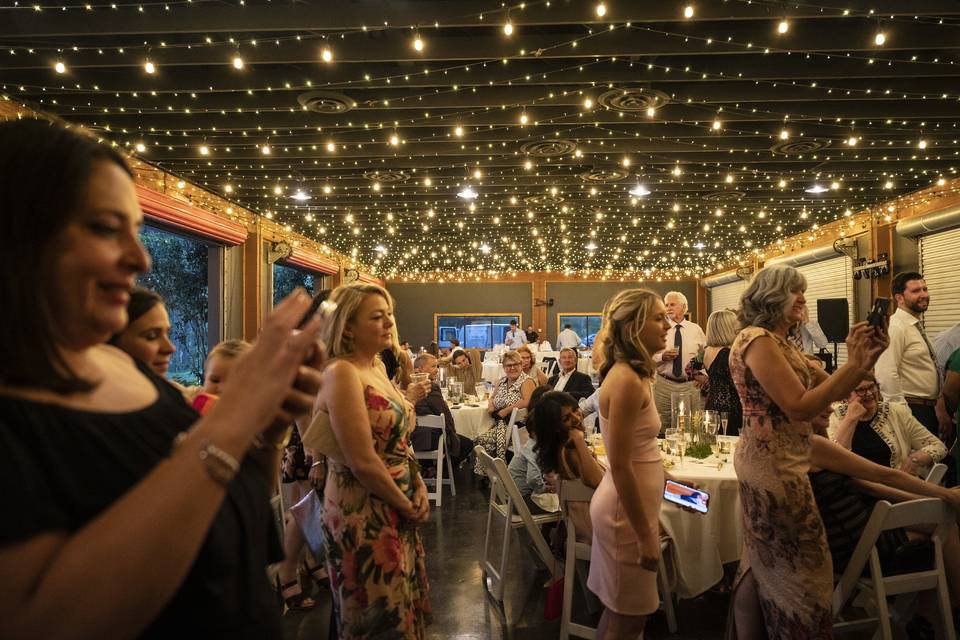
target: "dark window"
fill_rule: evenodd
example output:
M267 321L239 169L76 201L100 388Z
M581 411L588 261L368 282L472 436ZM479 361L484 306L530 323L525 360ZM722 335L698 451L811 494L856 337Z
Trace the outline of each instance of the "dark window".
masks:
M169 371L169 378L188 385L199 384L202 378L203 366L208 347L208 247L204 243L155 228L144 227L141 233L141 239L152 257L152 270L139 278L139 284L158 293L164 298L171 325L170 337L177 349L171 360Z
M602 316L599 314L558 314L558 319L559 329L561 332L566 324L570 324L572 329L580 338L584 345L591 347L602 322Z
M295 287L304 287L310 295L315 293L315 283L317 279L313 273L275 263L273 266L273 303L275 307L281 300L294 291Z
M476 348L488 350L497 344L503 344L505 333L510 330L509 321L514 320L520 325L520 314L460 315L449 315L435 314L435 321L438 346L450 348L452 339L458 339L462 348Z

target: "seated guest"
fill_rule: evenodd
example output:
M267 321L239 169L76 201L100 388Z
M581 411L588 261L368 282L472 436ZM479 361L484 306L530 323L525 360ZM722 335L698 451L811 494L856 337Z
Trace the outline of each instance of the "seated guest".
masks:
M947 450L942 442L914 418L908 406L901 403L891 403L880 399L878 386L874 377L869 375L857 386L846 401L838 406L830 419L829 433L834 442L875 463L901 470L914 475L925 475L933 464L938 462L946 456Z
M911 474L873 463L863 457L854 455L827 439L827 424L834 418L828 408L811 421L815 435L811 439L811 468L809 475L814 495L826 532L835 574L841 574L846 568L869 520L876 501L881 499L896 502L928 497L940 498L956 508L960 506L960 488L947 489L936 484L923 481ZM896 529L882 532L877 544L881 565L885 574L932 569L932 544L923 550L925 540L929 544L927 533ZM954 523L949 529L943 552L945 571L954 611L960 603L960 536Z
M569 392L551 391L541 397L527 423L533 441L537 464L542 473L557 473L560 478L569 480L580 479L587 486L595 489L603 478L604 470L586 446L582 415L576 399ZM590 519L588 503L575 503L576 511L570 512L575 521L578 540L589 543L592 537L592 525Z
M564 391L572 396L577 400L588 397L593 394L595 390L590 376L578 371L577 367L578 357L576 351L571 348L564 348L559 355L559 364L560 370L549 379L547 384L555 391Z
M111 337L109 343L121 349L138 361L148 366L161 377L166 375L171 357L176 351L176 347L169 338L170 324L167 311L162 297L155 292L139 287L135 287L131 290L127 307L128 322L122 330Z
M467 351L461 350L452 357L450 372L453 379L463 383L465 393L471 394L475 392L478 381L473 369L471 358Z
M537 341L539 336L541 332L535 329L534 328L533 324L529 324L525 332L526 339L528 344L531 344Z
M536 340L528 342L529 347L533 353L549 352L553 351L551 344L546 338L542 331L537 334Z
M433 355L435 357L439 358L440 354L439 347L438 343L436 341L432 341L426 349L426 353Z
M707 322L706 341L703 363L708 376L708 385L705 409L728 413L727 435L738 436L742 425L742 407L738 393L733 383L729 366L730 348L738 332L736 313L730 310L719 310L710 314Z
M473 448L473 441L461 435L457 434L453 417L436 381L439 369L436 358L428 354L420 354L413 363L414 371L418 373L427 373L430 377L430 391L414 405L417 416L430 415L443 415L445 420L446 449L457 466L468 457ZM428 451L437 449L440 434L438 430L417 428L411 435L411 443L416 451Z
M584 423L585 427L590 429L591 433L597 430L599 411L599 387L588 397L579 399L578 404L584 419Z
M534 379L538 386L544 386L548 384L548 379L545 373L538 367L533 354L528 345L524 345L515 350L520 355L522 362L522 369L524 373Z
M502 358L502 364L505 374L498 382L488 401L488 409L495 422L493 427L478 435L474 443L483 447L491 457L505 458L508 443L511 436L507 429L507 423L514 409L527 408L532 394L537 385L534 380L524 373L521 368L521 356L514 351L507 351ZM478 460L475 466L475 473L484 477L485 473Z

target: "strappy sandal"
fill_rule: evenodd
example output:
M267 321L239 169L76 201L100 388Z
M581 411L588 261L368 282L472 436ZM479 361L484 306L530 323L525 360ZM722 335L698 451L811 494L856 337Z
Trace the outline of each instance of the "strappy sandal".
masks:
M301 586L296 578L282 585L278 574L275 580L275 589L283 605L285 605L287 611L304 611L309 610L315 607L317 603L311 598L303 594ZM289 595L284 595L290 592L295 588L296 592Z
M309 566L306 560L304 560L300 569L301 574L314 582L318 588L329 590L329 578L328 573L324 564L320 563L312 567Z

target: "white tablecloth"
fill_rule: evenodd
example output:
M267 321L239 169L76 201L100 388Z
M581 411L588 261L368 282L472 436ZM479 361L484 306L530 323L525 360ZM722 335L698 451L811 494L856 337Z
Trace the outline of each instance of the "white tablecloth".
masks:
M580 357L577 362L577 370L589 376L593 376L592 357Z
M455 429L457 433L473 440L479 435L493 426L493 420L486 410L486 400L477 407L473 407L462 405L457 408L450 407L451 413L454 419Z
M708 457L706 464L697 464L686 457L682 466L675 466L667 470L679 481L691 481L710 494L709 512L704 515L689 513L665 501L662 506L660 521L662 527L672 540L670 561L667 567L672 567L674 591L680 598L693 598L708 590L723 578L723 564L739 560L741 545L740 503L737 480L732 462L725 463L718 471L716 460Z

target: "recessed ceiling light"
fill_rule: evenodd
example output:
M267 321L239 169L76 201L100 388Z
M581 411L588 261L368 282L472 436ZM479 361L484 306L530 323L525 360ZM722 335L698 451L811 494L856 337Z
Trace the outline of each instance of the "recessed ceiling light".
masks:
M290 196L294 200L302 202L311 199L311 196L306 193L302 190L298 189L295 193Z
M805 193L818 194L828 191L830 189L827 187L822 185L816 183L805 189Z

